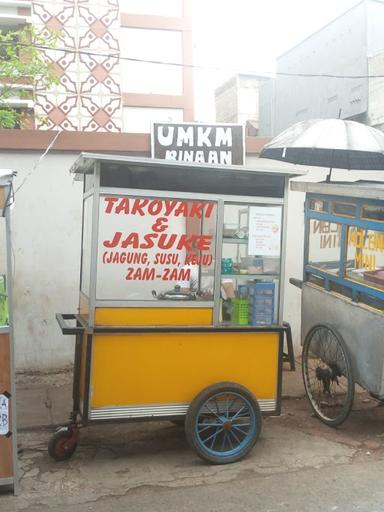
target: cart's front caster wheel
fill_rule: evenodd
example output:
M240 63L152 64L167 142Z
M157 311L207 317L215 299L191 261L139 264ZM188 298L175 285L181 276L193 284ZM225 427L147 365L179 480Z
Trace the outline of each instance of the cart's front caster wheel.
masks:
M334 427L341 425L347 418L352 408L354 397L354 380L351 362L346 344L340 334L329 324L314 325L307 335L303 344L302 361L302 370L305 389L312 408L316 416L327 425Z
M236 462L248 454L255 444L260 434L262 418L257 400L247 389L238 384L230 382L223 382L208 387L199 394L191 403L186 416L185 425L185 431L188 442L201 458L211 463L222 464Z
M54 460L59 461L64 461L69 459L74 453L77 447L79 436L79 429L77 428L64 427L56 432L52 437L48 445L48 453Z

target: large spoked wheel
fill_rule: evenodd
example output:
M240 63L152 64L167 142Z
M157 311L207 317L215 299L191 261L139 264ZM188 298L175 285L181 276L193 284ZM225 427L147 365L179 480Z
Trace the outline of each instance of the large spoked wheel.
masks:
M210 386L201 392L191 403L186 416L185 425L186 436L190 445L202 459L215 464L224 464L238 461L250 452L259 437L262 419L258 403L254 396L245 388L239 384L228 382L224 382Z
M341 425L347 418L352 408L354 397L354 381L352 367L347 347L343 339L335 329L327 324L314 326L305 338L302 355L302 370L305 389L312 408L317 417L326 424L333 427Z

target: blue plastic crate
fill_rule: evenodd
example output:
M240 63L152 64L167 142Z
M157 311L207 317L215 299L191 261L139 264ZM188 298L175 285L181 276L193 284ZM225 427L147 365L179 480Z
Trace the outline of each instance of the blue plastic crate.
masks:
M268 325L273 324L274 320L275 300L275 283L271 282L266 282L262 283L258 282L250 286L250 305L249 318L251 325Z

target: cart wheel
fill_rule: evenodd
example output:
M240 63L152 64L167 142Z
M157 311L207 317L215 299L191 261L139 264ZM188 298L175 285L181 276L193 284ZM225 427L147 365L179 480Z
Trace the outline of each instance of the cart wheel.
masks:
M230 382L223 382L208 387L199 394L191 403L186 416L185 425L185 431L188 442L201 458L215 464L224 464L238 461L251 451L258 438L261 430L261 415L259 406L254 396L244 387L238 384Z
M49 442L48 447L48 452L51 457L55 460L60 462L61 461L68 460L74 453L76 449L79 436L79 430L76 428L72 428L64 427L56 432L52 437Z
M342 424L347 418L352 408L354 396L354 381L352 367L347 347L343 339L335 329L327 324L313 326L307 335L304 342L302 356L302 370L305 389L313 411L319 419L329 426L336 427Z

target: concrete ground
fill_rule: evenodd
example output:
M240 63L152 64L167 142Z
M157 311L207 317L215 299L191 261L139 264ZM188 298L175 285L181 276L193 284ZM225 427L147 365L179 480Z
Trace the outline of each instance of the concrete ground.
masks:
M283 409L281 417L265 418L261 437L251 455L239 463L225 466L211 466L202 462L187 446L182 429L169 422L158 422L94 426L82 430L78 449L70 461L56 464L47 454L47 445L55 424L64 424L71 406L70 373L57 376L31 376L20 379L18 387L18 403L20 459L20 493L16 498L8 494L0 495L0 511L52 512L114 511L145 512L221 511L296 512L354 511L373 512L384 511L384 489L382 483L384 471L384 408L364 393L358 393L351 416L340 429L331 429L312 417L302 386L300 368L296 373L284 371Z

